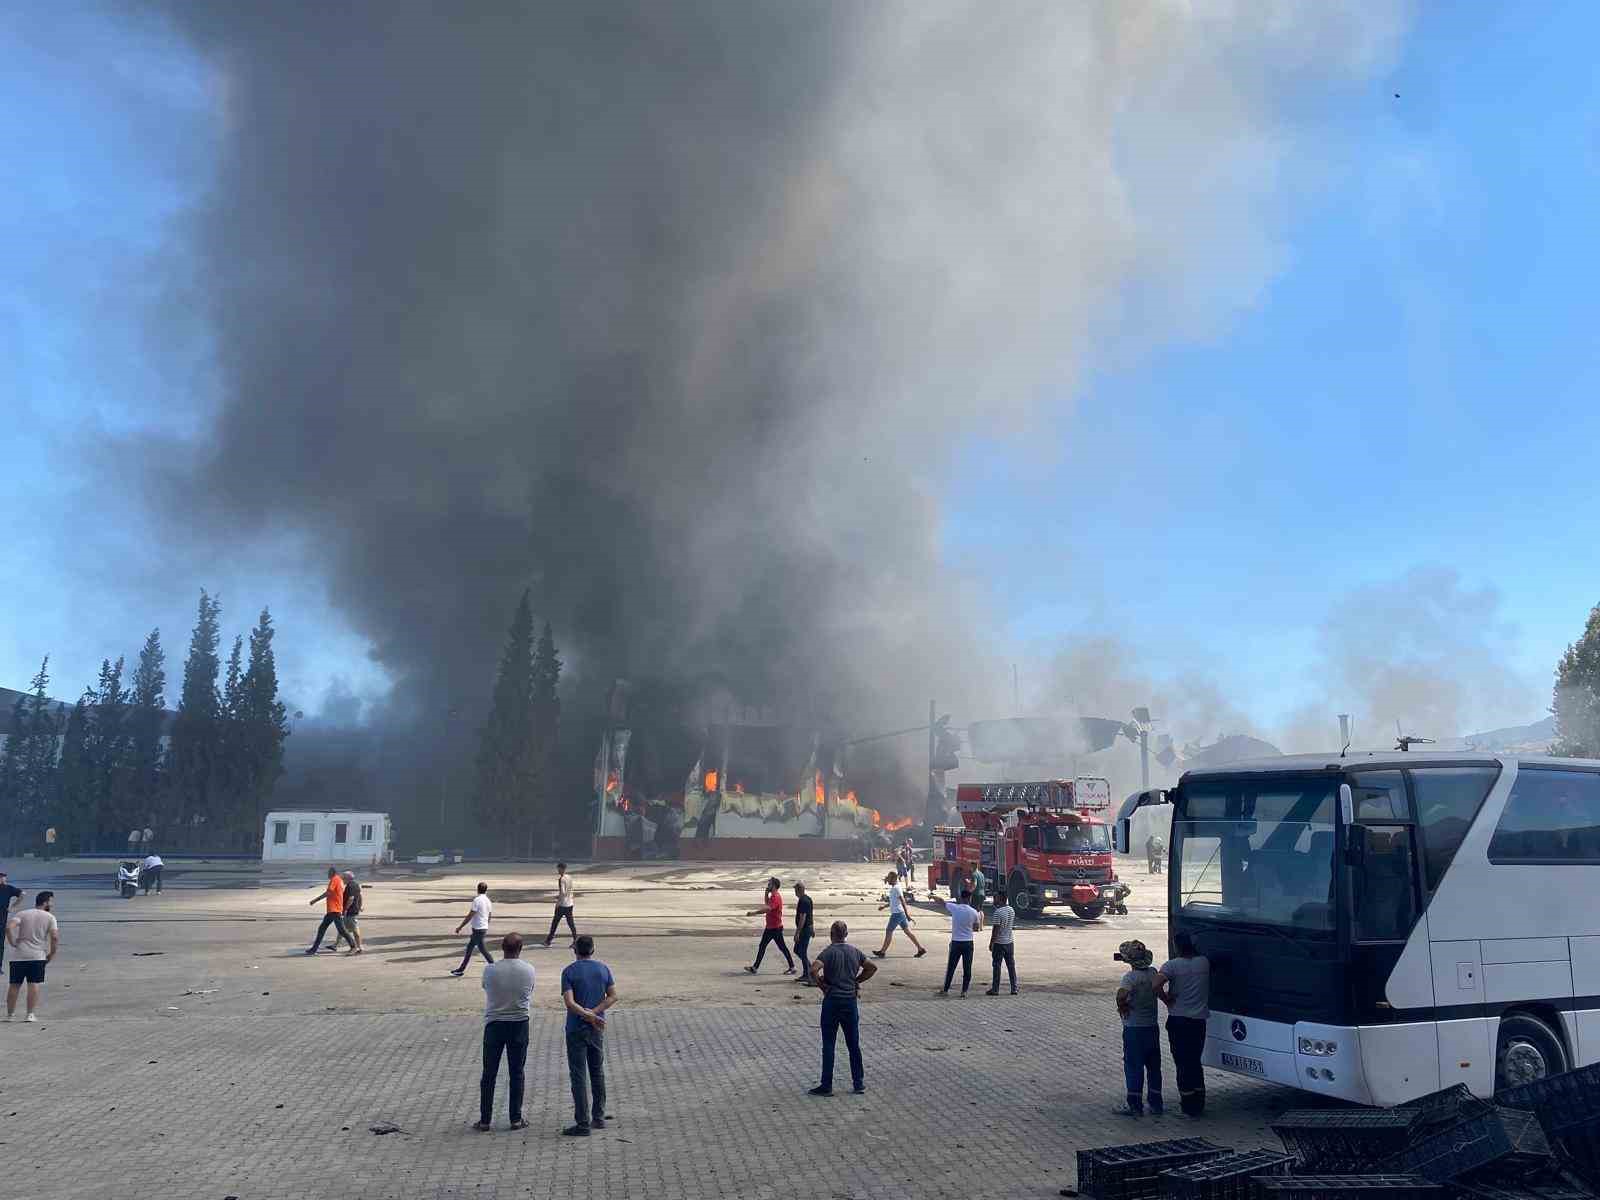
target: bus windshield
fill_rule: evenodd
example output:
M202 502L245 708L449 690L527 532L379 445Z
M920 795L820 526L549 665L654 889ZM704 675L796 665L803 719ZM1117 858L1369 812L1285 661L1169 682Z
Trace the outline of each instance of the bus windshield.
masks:
M1056 854L1080 854L1112 851L1109 827L1104 825L1067 825L1044 825L1043 830L1043 848L1046 852Z
M1172 868L1179 891L1179 903L1184 916L1325 931L1334 929L1334 839L1337 777L1252 775L1233 779L1203 779L1186 783L1179 792L1173 820Z

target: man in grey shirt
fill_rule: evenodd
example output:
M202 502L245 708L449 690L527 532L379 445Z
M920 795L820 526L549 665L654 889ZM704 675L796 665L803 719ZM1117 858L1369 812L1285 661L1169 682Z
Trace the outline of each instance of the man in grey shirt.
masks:
M872 977L878 968L860 950L846 943L848 928L844 921L834 921L830 927L830 945L821 952L811 964L812 979L823 994L821 1015L822 1055L822 1076L820 1085L808 1093L814 1096L831 1096L836 1041L839 1030L843 1029L851 1068L853 1093L864 1093L864 1067L860 1049L858 997L859 985Z
M1202 1115L1205 1107L1205 1084L1201 1060L1204 1048L1209 1007L1209 959L1198 954L1190 934L1178 933L1172 940L1177 957L1166 962L1157 974L1159 999L1168 1006L1167 1033L1176 1073L1182 1111L1193 1118Z
M1007 970L1011 995L1018 995L1017 977L1014 959L1013 934L1015 913L1003 889L997 889L994 897L996 906L990 915L991 936L990 947L992 962L992 985L984 994L994 996L999 994L1001 966L1003 962Z
M1157 1021L1157 998L1158 974L1152 967L1153 956L1140 940L1122 942L1116 957L1130 968L1121 978L1116 996L1116 1006L1123 1023L1123 1051L1127 1097L1125 1106L1117 1110L1122 1115L1143 1116L1146 1092L1151 1113L1160 1116L1164 1110L1160 1064L1159 1029Z
M529 1021L535 974L533 966L520 958L524 941L517 932L510 932L502 939L503 958L486 967L482 976L482 986L486 994L482 1055L483 1069L480 1084L480 1119L472 1128L481 1131L490 1130L494 1094L502 1052L506 1059L509 1078L509 1105L510 1129L525 1129L528 1123L523 1119L524 1071L529 1041Z

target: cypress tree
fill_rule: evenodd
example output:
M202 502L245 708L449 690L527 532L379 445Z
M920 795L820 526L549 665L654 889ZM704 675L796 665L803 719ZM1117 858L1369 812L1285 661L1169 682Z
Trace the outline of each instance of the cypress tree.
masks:
M227 663L218 714L215 757L213 769L213 785L217 800L216 827L211 831L214 838L225 838L230 847L241 829L248 785L248 749L244 726L246 722L245 703L242 695L243 679L243 635L236 635Z
M505 844L507 849L519 852L526 843L538 765L534 736L534 638L529 594L525 589L515 611L496 680L491 711L480 736L473 804L477 816L490 838Z
M275 632L269 610L264 607L250 636L248 664L238 688L238 699L233 708L241 753L239 757L244 804L240 819L248 823L240 832L242 845L253 845L263 835L265 814L271 793L283 772L284 745L290 732L285 704L277 698L278 683L272 644ZM230 662L230 678L235 665Z
M58 794L58 738L61 731L61 722L47 694L49 678L47 655L30 683L29 693L20 699L14 709L12 731L7 740L4 767L0 772L8 792L7 814L12 852L28 846L42 845L44 831Z
M98 841L116 828L124 832L131 828L128 810L128 737L127 733L128 693L122 684L124 661L121 657L114 662L103 660L96 686L86 692L81 704L87 701L86 725L83 734L83 752L89 775L88 808L71 816L74 827L90 829Z
M189 843L203 836L199 828L215 818L217 801L214 789L214 768L217 755L221 701L217 686L220 603L202 591L184 671L182 692L173 724L168 753L168 814L175 828L175 843Z
M557 790L556 778L560 715L558 692L562 664L555 645L551 626L547 619L543 626L534 656L532 713L535 763L534 793L530 800L530 857L533 849L533 839L542 833L545 844L552 838L557 817L555 798Z
M144 642L132 680L128 718L128 777L127 806L131 819L129 827L154 828L158 822L158 808L163 782L164 754L162 744L165 696L164 652L160 644L159 629L153 629Z
M68 714L65 725L58 776L58 796L57 809L58 847L101 848L96 833L96 797L95 774L88 750L89 728L89 706L95 695L93 689L86 689Z

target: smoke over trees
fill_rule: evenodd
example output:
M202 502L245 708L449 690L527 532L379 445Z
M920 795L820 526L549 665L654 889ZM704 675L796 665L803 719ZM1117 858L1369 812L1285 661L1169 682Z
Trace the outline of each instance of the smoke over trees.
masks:
M217 394L198 437L141 445L157 507L196 544L288 535L395 684L387 720L436 740L441 705L485 712L506 599L525 588L562 635L579 712L594 712L612 677L722 678L745 702L782 705L798 719L880 728L945 695L980 713L1007 690L982 588L942 561L941 495L964 439L1022 437L1043 413L1055 423L1095 348L1132 313L1139 345L1204 335L1251 303L1277 266L1275 177L1306 146L1325 157L1315 101L1357 84L1389 57L1403 21L1389 12L1314 5L1268 11L1121 1L1085 5L628 3L589 6L171 5L159 11L213 72L219 149L211 189L186 228L197 261L183 285L208 322ZM1153 180L1189 179L1183 195Z

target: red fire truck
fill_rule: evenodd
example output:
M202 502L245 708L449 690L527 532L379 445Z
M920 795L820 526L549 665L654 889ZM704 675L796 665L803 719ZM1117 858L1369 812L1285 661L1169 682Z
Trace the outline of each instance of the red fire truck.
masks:
M1130 889L1116 877L1110 826L1095 816L1110 807L1109 781L1089 778L1025 783L975 784L958 786L956 803L962 826L935 826L929 886L943 885L955 893L970 878L973 868L981 866L992 887L1004 882L1007 897L1020 916L1038 916L1047 904L1067 904L1080 919L1095 920L1107 912L1126 913L1124 900Z

